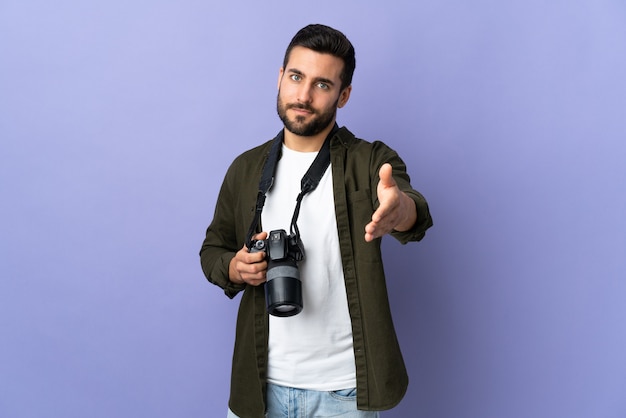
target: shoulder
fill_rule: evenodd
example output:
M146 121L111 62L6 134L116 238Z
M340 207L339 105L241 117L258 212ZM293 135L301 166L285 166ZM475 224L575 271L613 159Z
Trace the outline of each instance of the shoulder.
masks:
M340 144L346 149L348 158L365 159L370 161L375 164L381 164L390 160L394 161L400 158L398 153L391 147L381 140L367 140L356 136L345 127L343 127L337 132L335 144Z
M262 168L270 149L272 140L269 140L260 145L246 151L235 157L227 171L227 177L247 177L261 172Z
M247 164L253 161L266 158L271 146L272 140L268 140L262 144L246 151L237 156L234 160L232 164L235 165Z

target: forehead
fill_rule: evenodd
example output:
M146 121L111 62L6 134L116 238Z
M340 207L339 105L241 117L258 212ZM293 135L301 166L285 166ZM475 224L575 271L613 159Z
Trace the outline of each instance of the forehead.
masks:
M304 47L296 46L291 50L285 70L287 72L296 70L306 76L314 78L324 78L339 81L344 65L343 60L330 54L324 53L320 53Z

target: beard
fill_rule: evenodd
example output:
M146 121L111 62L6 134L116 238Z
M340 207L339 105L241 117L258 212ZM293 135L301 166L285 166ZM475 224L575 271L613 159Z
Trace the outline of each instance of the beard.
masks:
M306 104L284 104L281 99L279 90L277 101L277 112L286 129L296 135L308 137L317 135L330 125L333 121L336 115L339 97L334 105L320 112ZM306 124L304 116L296 116L293 120L288 118L286 111L293 108L302 109L311 112L312 116L311 120Z

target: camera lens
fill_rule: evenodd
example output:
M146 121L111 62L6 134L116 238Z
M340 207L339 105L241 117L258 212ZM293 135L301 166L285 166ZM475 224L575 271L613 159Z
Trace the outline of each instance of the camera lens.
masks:
M267 281L265 286L267 307L269 313L275 316L284 317L292 316L298 314L303 309L301 283L298 269L294 260L290 259L285 259L277 262L272 260L269 263L267 273Z

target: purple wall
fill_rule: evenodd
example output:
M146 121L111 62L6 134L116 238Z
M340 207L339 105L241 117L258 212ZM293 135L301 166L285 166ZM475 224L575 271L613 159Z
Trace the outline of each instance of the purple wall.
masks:
M0 417L224 417L237 304L203 279L197 255L225 169L238 153L273 136L281 127L275 111L277 73L288 39L306 23L323 22L343 30L355 44L358 61L351 100L338 119L360 137L384 140L404 156L416 187L428 197L436 224L421 244L401 246L390 239L384 242L395 320L412 381L403 404L383 417L553 418L617 418L626 416L626 75L626 9L622 1L501 2L421 1L395 7L385 3L323 1L308 5L283 2L129 1L92 2L3 0L0 13Z

